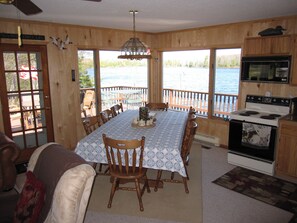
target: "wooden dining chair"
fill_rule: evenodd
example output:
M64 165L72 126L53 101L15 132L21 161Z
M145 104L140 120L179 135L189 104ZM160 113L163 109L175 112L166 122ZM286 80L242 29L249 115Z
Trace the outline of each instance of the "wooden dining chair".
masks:
M151 110L160 110L167 111L169 106L168 103L168 102L166 103L145 103L145 107L147 107Z
M142 196L146 188L148 193L150 193L150 189L148 183L147 174L146 176L147 169L143 167L143 155L144 151L145 137L142 137L141 140L134 139L132 140L118 140L110 138L103 134L103 141L105 145L106 153L108 161L109 169L111 175L114 179L113 180L110 196L108 204L108 208L111 208L113 198L116 190L120 189L125 190L132 191L136 191L137 193L140 208L140 212L144 210L142 200ZM120 180L134 180L135 183L135 187L119 187ZM144 179L144 185L142 189L140 187L140 181Z
M196 113L195 109L191 106L190 105L189 111L189 115L196 114Z
M187 184L187 180L189 180L189 177L187 169L187 160L190 154L190 151L194 137L196 130L198 126L196 122L194 121L189 121L186 126L185 133L182 144L181 149L181 155L184 165L186 173L186 177L182 177L182 180L178 180L174 179L174 172L171 173L171 178L169 179L163 179L164 182L178 183L182 183L184 184L185 192L188 193L189 193L188 185ZM162 174L162 170L158 170L157 175L156 184L154 190L155 191L159 190L158 189L159 183L161 179Z
M102 119L101 116L102 115L96 115L98 116L94 116L83 119L83 124L86 134L88 135L99 127L104 124Z
M122 103L118 104L117 104L111 107L110 109L112 113L112 117L114 117L123 112L123 107Z
M83 120L83 124L86 134L87 135L91 134L91 133L104 124L102 119L101 116L102 115L99 115L95 116L89 117ZM100 174L102 172L102 168L104 164L105 166L107 165L105 164L100 163L99 170ZM91 167L92 165L96 171L97 163L90 163ZM109 168L107 167L104 172L104 174L107 174L109 170Z
M101 118L103 122L104 123L108 122L113 116L112 115L112 111L109 109L107 109L105 110L101 112L100 111Z

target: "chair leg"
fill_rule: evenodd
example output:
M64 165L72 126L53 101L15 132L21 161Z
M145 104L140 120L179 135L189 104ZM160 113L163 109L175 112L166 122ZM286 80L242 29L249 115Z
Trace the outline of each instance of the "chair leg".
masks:
M162 175L162 170L158 170L157 175L156 184L154 190L156 193L158 190L159 183Z
M100 173L102 170L102 163L100 163L99 170Z
M171 172L171 180L175 179L174 178L174 172Z
M97 163L93 162L92 165L92 166L96 171Z
M141 197L144 193L145 189L147 189L147 192L150 193L151 192L150 189L148 182L148 179L146 175L143 177L144 181L144 185L141 192Z
M185 170L187 178L187 180L191 180L189 178L188 171L186 165L185 166Z
M114 178L114 181L113 181L111 190L110 197L108 205L108 208L111 208L113 198L117 187L118 181L118 179L116 178Z
M104 175L107 175L109 171L109 166L107 164L107 167L104 172Z
M139 201L140 211L144 211L142 200L142 199L141 193L140 186L138 179L135 179L135 185L138 198Z
M187 177L182 177L185 189L185 192L188 193L189 193L189 190L187 184Z

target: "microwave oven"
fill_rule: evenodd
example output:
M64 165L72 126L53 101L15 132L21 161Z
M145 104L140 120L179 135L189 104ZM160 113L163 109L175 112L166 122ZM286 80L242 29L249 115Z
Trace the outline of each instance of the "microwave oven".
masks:
M291 56L268 56L266 57L262 56L257 57L242 57L241 66L241 81L262 82L266 82L285 83L289 83L290 72Z

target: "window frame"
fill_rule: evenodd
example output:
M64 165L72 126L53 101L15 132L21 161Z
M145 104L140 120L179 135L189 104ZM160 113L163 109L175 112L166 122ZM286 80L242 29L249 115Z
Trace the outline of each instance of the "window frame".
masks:
M118 49L94 48L87 48L79 47L77 50L77 57L79 51L92 51L94 56L93 61L94 59L94 74L95 94L95 104L96 114L98 114L102 111L101 88L101 82L100 63L100 51L115 51L119 53L120 56L120 50ZM150 90L150 63L148 59L147 62L147 88L147 98L149 98ZM79 84L79 88L80 90L80 86ZM79 74L78 74L79 76L81 75Z
M211 119L225 120L229 118L227 117L219 117L214 115L214 102L215 88L215 84L216 60L216 50L229 49L239 49L241 50L240 59L242 55L242 47L240 46L229 46L227 47L216 47L210 48L194 49L190 49L184 50L186 49L176 50L164 50L160 51L162 56L162 62L163 60L163 53L166 52L188 51L197 50L208 50L210 51L209 58L209 74L208 101L208 108L207 115L203 116L203 115L199 116L199 117ZM163 82L164 75L163 70L163 61L161 65L162 69L162 86L161 84L162 90L162 100L164 103ZM240 80L239 78L237 101L241 90ZM240 69L242 68L239 68L239 76L240 74ZM237 107L238 105L238 100L236 106Z

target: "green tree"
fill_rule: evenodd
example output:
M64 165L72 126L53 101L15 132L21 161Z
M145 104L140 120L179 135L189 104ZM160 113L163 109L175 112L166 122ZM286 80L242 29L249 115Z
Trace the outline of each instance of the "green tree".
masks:
M93 64L93 60L91 59L86 58L83 52L80 51L78 55L78 59L79 75L80 87L83 88L94 87L94 80L92 80L88 74L87 69L94 66Z

